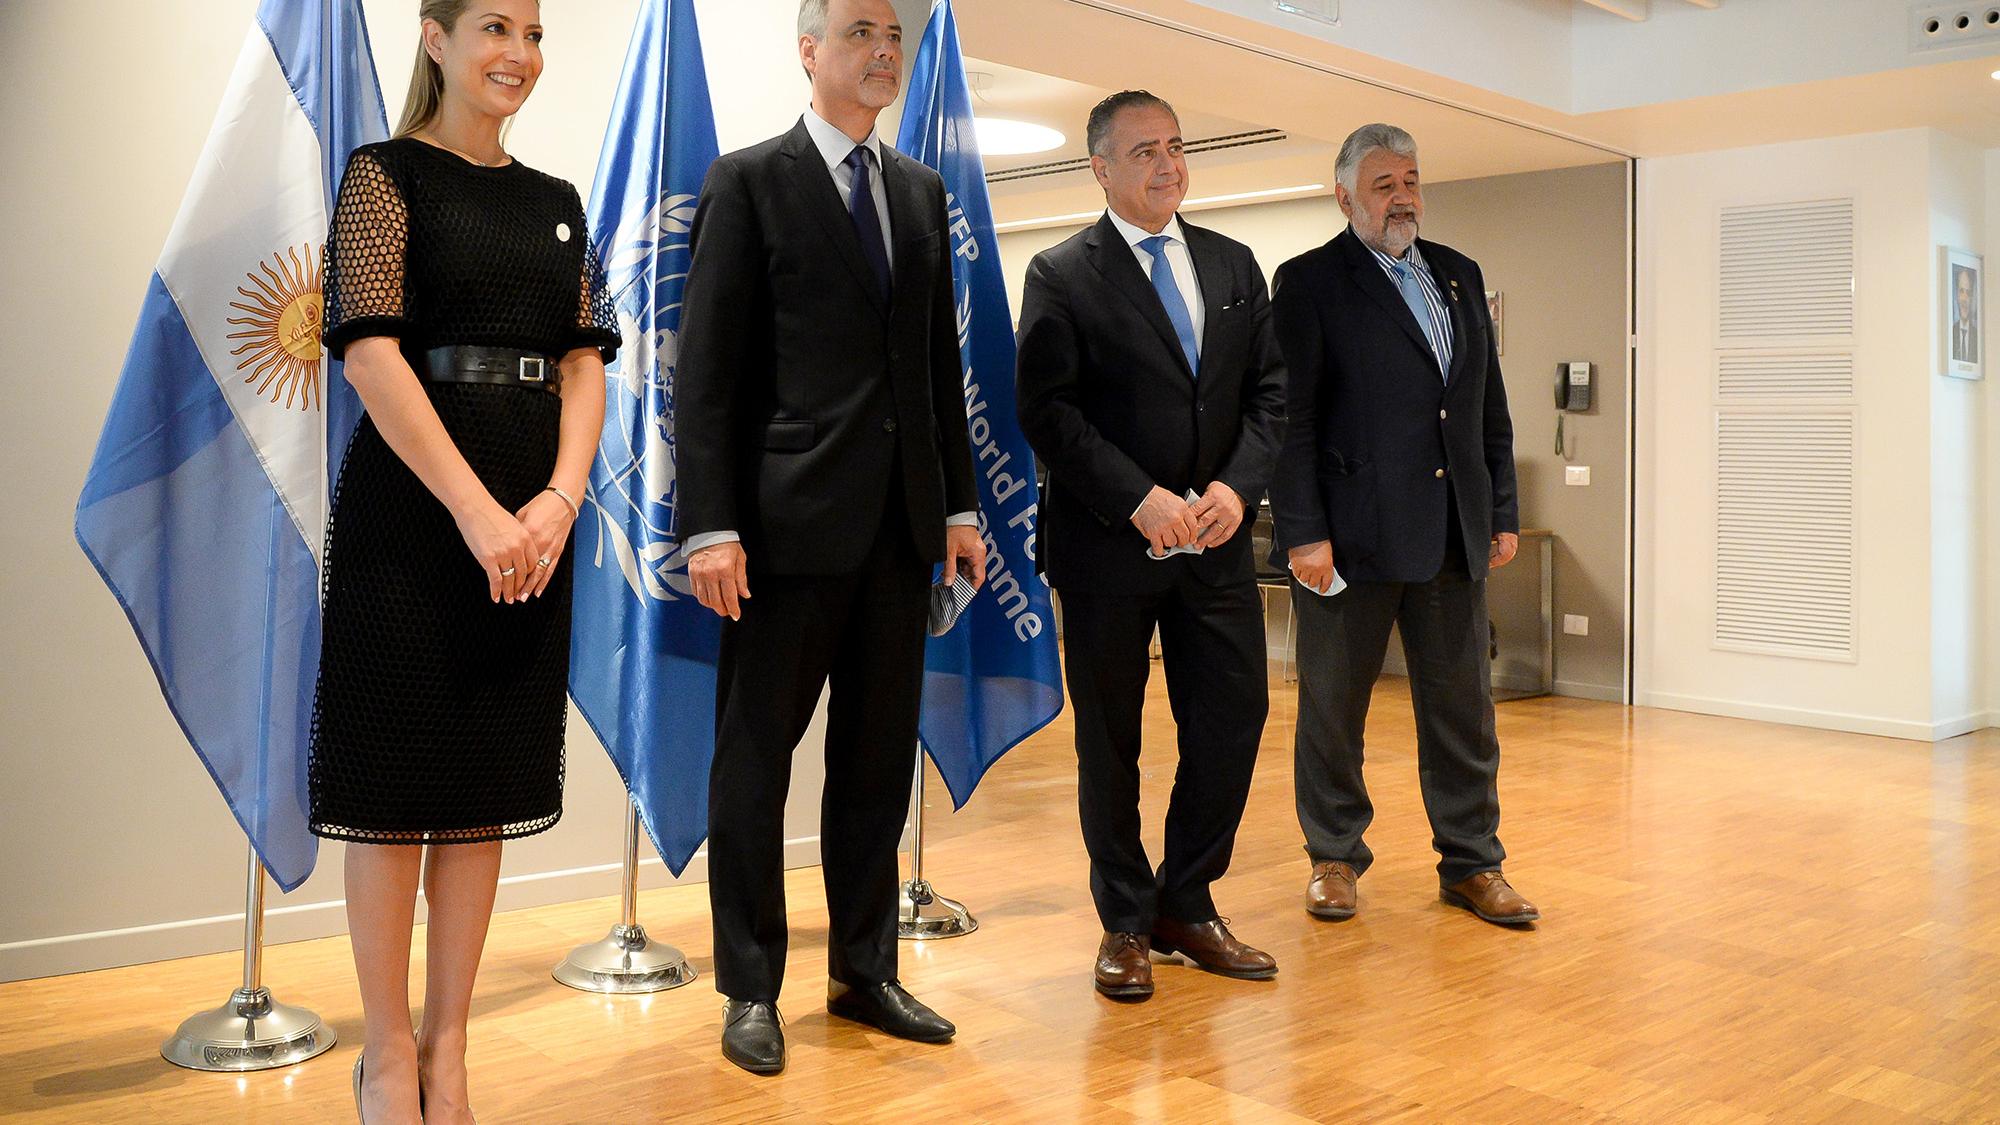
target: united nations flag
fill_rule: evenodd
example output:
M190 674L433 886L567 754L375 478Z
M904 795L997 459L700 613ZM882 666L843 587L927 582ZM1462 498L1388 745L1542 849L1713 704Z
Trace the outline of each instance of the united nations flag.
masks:
M721 620L692 598L676 521L674 381L682 294L691 259L690 232L702 181L719 152L693 0L645 0L636 22L596 174L589 214L623 334L623 347L608 372L605 422L578 530L570 693L618 768L655 846L673 874L681 874L704 838Z

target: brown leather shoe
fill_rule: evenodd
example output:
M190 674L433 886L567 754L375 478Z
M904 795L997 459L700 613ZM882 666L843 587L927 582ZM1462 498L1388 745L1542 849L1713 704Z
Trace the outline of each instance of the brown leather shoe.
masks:
M1445 903L1470 911L1482 920L1501 925L1522 925L1538 921L1540 916L1536 907L1512 889L1498 869L1481 872L1463 881L1441 888L1440 897Z
M1106 932L1101 940L1094 968L1095 990L1109 998L1128 1001L1143 1001L1155 993L1149 956L1151 942L1148 935L1124 932Z
M1350 865L1336 861L1327 861L1314 864L1307 892L1307 911L1317 917L1332 920L1344 920L1354 916L1357 908L1357 874Z
M1253 980L1271 979L1279 969L1274 958L1239 941L1228 930L1226 920L1219 918L1196 924L1181 923L1167 918L1158 918L1155 923L1152 936L1152 949L1164 956L1178 955L1196 967L1206 971L1238 979Z

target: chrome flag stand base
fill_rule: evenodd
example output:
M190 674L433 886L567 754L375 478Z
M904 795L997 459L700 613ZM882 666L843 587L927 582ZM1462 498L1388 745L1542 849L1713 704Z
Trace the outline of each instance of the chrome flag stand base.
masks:
M640 827L636 807L628 807L624 866L622 920L603 940L577 947L553 971L557 982L584 991L614 995L647 994L677 988L694 980L697 973L678 948L651 940L637 920L637 870Z
M922 863L925 781L924 754L920 744L918 751L914 794L915 806L913 833L911 878L900 885L897 918L898 937L908 940L930 940L963 936L976 930L979 924L963 904L937 894L923 875Z
M979 924L963 904L936 894L928 882L912 880L901 883L898 907L898 933L900 938L912 940L927 940L962 936L974 932Z
M316 1057L335 1045L336 1032L311 1011L277 1003L261 982L265 872L253 848L250 853L246 906L244 983L222 1007L190 1016L161 1047L162 1058L177 1066L209 1072L246 1072L287 1067Z

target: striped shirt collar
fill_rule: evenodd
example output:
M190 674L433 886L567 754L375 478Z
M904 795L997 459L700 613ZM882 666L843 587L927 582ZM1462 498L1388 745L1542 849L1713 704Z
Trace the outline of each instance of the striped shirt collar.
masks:
M1398 269L1404 262L1414 267L1426 275L1430 274L1431 270L1421 253L1417 243L1413 241L1408 248L1404 259L1398 260L1369 245L1364 244L1384 271L1390 275L1392 282L1396 279Z
M1419 326L1434 355L1441 373L1449 374L1454 350L1453 329L1443 293L1433 272L1413 240L1401 262L1372 247L1368 247L1392 285L1401 291L1400 268L1406 264L1411 267L1422 298L1423 311L1418 316Z

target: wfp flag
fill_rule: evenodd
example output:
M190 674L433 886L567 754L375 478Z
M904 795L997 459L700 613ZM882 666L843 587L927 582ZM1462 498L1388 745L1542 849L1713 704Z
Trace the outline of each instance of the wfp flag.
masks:
M387 127L359 0L264 0L245 39L222 103L156 267L76 512L76 537L127 614L178 722L271 875L285 892L296 888L313 870L318 846L307 828L307 757L320 647L319 597L330 479L360 412L358 399L324 360L320 344L322 251L337 180L353 147L386 137Z
M956 316L962 360L967 421L981 494L979 527L987 551L987 582L950 632L928 642L919 734L960 808L993 762L1056 716L1063 702L1050 593L1034 571L1038 492L1032 453L1017 425L1014 394L1015 342L956 26L949 0L937 0L915 60L896 147L941 173L948 195L948 229L953 249Z
M650 838L673 874L680 875L705 837L721 619L693 598L676 527L674 384L683 290L691 259L689 235L701 185L719 151L693 0L645 0L638 16L599 161L589 217L624 339L616 362L608 368L605 421L577 536L570 694L619 769Z

